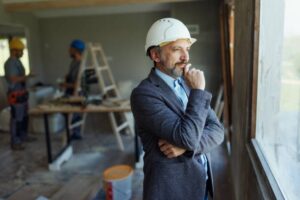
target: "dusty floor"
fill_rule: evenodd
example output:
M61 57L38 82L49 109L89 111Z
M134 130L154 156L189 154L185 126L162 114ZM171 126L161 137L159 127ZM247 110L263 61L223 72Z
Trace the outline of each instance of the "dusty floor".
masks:
M29 200L42 196L53 199L93 199L96 195L101 196L102 182L102 172L108 167L119 164L127 164L134 167L134 139L130 136L122 136L126 148L124 152L118 150L115 138L113 134L108 132L103 132L99 133L87 130L83 140L73 142L73 146L74 152L72 158L62 166L62 170L58 172L52 172L47 169L47 159L46 154L45 139L43 134L34 134L39 139L32 143L26 143L26 150L17 152L9 149L9 134L4 132L0 132L0 198L12 200L16 199ZM215 199L229 200L233 199L233 195L228 162L228 156L225 149L225 146L221 146L212 153L214 175L216 188ZM133 179L132 200L142 200L142 188L143 174L141 169L135 169ZM61 134L51 134L54 145L54 151L58 150L61 144ZM73 193L71 196L66 196L66 192Z
M124 152L120 151L117 147L115 138L112 133L86 133L83 140L73 141L73 156L69 161L62 165L62 170L58 172L50 172L47 168L47 159L46 154L45 139L43 134L35 134L38 140L32 143L26 143L26 149L23 151L11 151L9 147L9 134L1 131L0 136L0 172L0 198L7 199L19 199L14 197L19 193L22 195L22 199L34 199L39 196L52 197L64 186L76 177L90 179L93 184L91 187L94 187L90 193L89 197L96 194L96 192L102 188L102 172L108 167L119 164L126 164L134 166L134 144L132 136L122 136L126 148ZM140 199L142 192L141 187L143 176L140 169L136 169L133 178L133 185L135 189L133 191L133 199ZM57 152L61 144L61 134L52 134L53 148L53 152ZM24 196L22 191L27 191L28 195Z

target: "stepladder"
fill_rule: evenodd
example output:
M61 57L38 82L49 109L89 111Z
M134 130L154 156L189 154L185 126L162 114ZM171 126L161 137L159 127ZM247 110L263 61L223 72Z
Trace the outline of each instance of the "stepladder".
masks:
M83 93L87 98L94 96L100 96L104 105L109 106L129 104L129 100L123 99L120 94L119 90L114 79L112 72L108 63L107 58L102 47L99 43L87 43L87 47L83 54L83 56L75 85L74 92L74 96L78 96ZM114 135L115 135L119 149L123 151L125 149L121 134L122 133L134 136L134 132L132 123L130 123L129 113L121 112L108 112L108 116L112 129ZM86 86L89 79L92 79L93 84L96 84L97 90L93 92L87 90ZM84 123L86 118L86 113L84 113L82 117L82 121L77 123L70 126L70 129L82 124L81 129L83 134L83 127L82 123Z

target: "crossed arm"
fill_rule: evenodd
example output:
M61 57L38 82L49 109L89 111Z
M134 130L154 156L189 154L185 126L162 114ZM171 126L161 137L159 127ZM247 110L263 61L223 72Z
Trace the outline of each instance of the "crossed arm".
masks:
M224 138L224 129L215 114L214 111L210 110L207 117L205 127L204 125L203 133L200 140L199 145L197 149L195 149L196 153L205 153L209 152L214 148L221 144ZM169 158L173 158L181 155L186 152L186 149L178 147L174 145L163 139L159 139L158 145L160 149L164 155Z
M166 156L171 158L182 154L186 151L191 151L203 153L208 152L222 142L224 137L223 127L218 120L214 112L210 109L209 104L211 98L210 94L202 90L191 90L187 107L185 114L183 116L179 116L174 110L174 106L164 98L145 89L145 90L134 91L131 99L133 112L137 123L142 124L143 128L154 134L160 139L158 143L160 149Z

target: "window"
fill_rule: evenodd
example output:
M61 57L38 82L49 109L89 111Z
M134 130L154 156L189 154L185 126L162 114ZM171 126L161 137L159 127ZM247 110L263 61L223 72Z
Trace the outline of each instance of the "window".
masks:
M9 47L9 42L8 38L0 38L0 72L0 76L4 76L4 64L9 57L10 56ZM29 58L28 53L27 42L26 38L22 37L21 36L21 41L25 44L25 48L23 52L23 57L22 55L21 59L20 59L25 69L26 74L29 74L30 70L29 65Z
M270 1L261 0L260 8L259 59L258 72L257 97L256 138L261 149L275 179L286 199L293 200L299 199L300 191L299 192L300 178L300 25L299 27L300 14L299 10L300 4L300 0Z

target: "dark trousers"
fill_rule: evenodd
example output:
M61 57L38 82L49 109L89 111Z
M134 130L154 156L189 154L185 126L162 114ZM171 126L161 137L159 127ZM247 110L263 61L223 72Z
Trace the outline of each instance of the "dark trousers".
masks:
M27 101L26 103L16 104L10 106L11 108L10 131L11 135L11 145L20 143L24 140L25 140L27 136L28 126L28 106Z
M79 113L73 113L72 116L71 124L73 124L77 122L82 120L82 115ZM81 126L78 126L72 129L72 134L74 137L79 136L77 137L81 136Z

